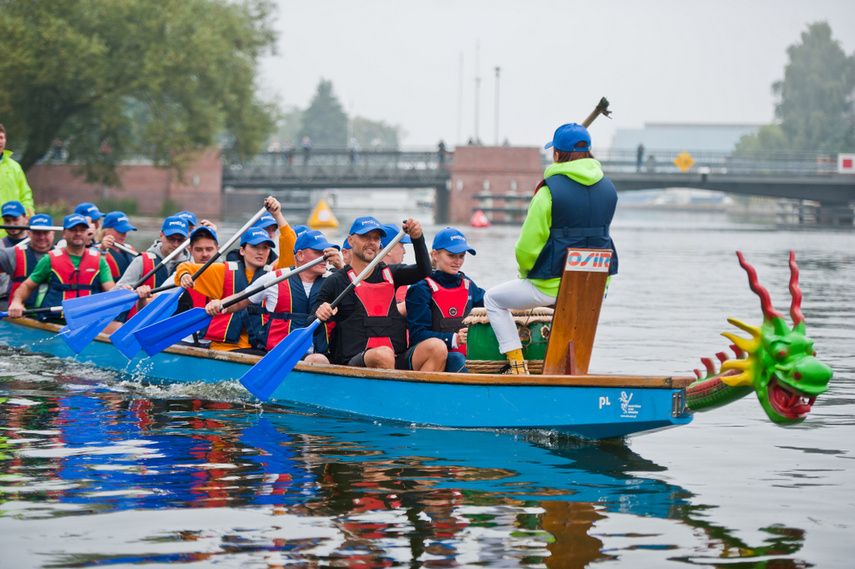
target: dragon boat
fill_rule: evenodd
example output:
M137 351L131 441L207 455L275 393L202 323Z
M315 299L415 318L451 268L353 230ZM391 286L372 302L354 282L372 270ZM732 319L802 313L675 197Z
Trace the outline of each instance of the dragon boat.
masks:
M540 372L529 376L502 375L490 367L495 349L488 325L470 327L468 366L473 373L452 373L379 370L332 365L298 363L290 373L284 372L267 403L332 414L339 414L415 426L462 429L515 429L551 431L591 439L617 438L688 424L696 412L714 409L755 392L767 416L777 424L792 424L806 419L817 396L826 391L833 371L815 356L812 341L806 335L794 253L790 255L791 328L773 307L767 290L759 284L755 270L737 253L741 265L748 274L750 289L760 297L764 323L755 327L729 318L730 323L749 334L749 338L726 333L735 357L718 352L718 370L714 358L702 358L705 371L695 370L694 376L648 376L587 373L611 257L608 250L569 250L555 308L541 313L539 334L547 348L541 354L529 349L531 368ZM0 343L85 362L116 370L131 377L160 382L213 382L238 381L261 357L175 345L149 358L138 356L129 361L102 334L77 355L63 340L58 325L31 320L6 318L0 321ZM525 347L532 344L532 331L519 326Z

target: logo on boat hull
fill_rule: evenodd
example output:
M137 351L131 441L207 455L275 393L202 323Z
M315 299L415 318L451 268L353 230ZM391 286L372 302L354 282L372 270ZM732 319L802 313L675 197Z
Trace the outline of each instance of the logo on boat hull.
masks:
M622 390L619 400L622 412L621 415L622 418L636 418L639 412L641 405L631 403L633 393L628 393Z

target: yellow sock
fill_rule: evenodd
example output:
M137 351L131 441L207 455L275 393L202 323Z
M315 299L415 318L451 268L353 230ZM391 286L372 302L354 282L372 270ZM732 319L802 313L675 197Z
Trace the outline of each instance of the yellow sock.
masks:
M510 351L505 354L509 361L524 361L523 355L521 349L516 349L511 351Z

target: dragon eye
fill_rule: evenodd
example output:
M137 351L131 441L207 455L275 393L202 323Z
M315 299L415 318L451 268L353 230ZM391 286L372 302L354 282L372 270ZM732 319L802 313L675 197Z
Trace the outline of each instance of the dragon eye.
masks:
M782 359L787 357L788 353L787 350L780 350L777 352L777 356Z

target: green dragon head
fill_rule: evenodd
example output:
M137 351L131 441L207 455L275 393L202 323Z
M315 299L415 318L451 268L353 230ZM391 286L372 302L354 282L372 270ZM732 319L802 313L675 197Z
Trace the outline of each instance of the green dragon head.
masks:
M744 358L723 361L721 367L721 381L733 387L753 387L763 408L773 422L786 424L802 421L810 411L817 395L826 391L833 372L831 368L816 358L812 340L806 336L804 318L800 309L802 294L798 284L798 272L794 252L790 252L791 277L789 287L792 298L790 313L794 325L791 330L782 316L773 308L768 291L759 284L755 269L745 261L741 253L737 252L740 264L748 275L750 288L759 296L764 317L763 323L759 328L747 325L735 319L727 319L730 323L751 335L749 340L730 333L722 333L734 343L734 350Z

